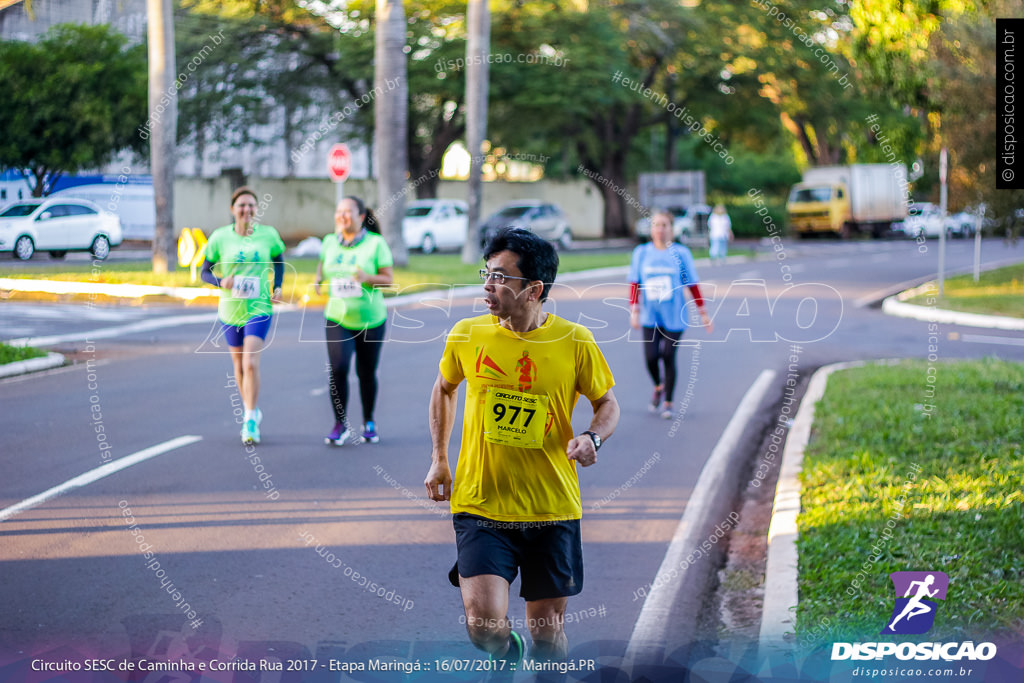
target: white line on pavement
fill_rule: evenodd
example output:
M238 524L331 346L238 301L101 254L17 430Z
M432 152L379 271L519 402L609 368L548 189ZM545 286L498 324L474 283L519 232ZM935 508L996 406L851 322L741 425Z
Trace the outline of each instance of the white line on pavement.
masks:
M217 313L207 313L184 316L173 316L147 320L129 324L82 332L42 337L26 338L7 340L6 343L12 346L47 346L76 341L81 341L110 338L133 333L142 332L194 323L208 323L217 320Z
M710 511L721 498L721 488L727 477L730 457L737 445L747 423L754 415L776 375L776 371L764 369L747 391L726 427L703 468L654 581L633 629L626 652L626 660L634 663L643 662L647 653L656 652L665 646L666 633L677 597L690 565L686 557L707 538L708 529L721 520L714 520ZM657 577L673 577L661 583Z
M85 486L131 466L165 453L191 444L200 441L202 436L188 435L173 439L105 464L49 489L39 494L0 511L0 522L17 514L77 488Z
M1006 337L990 335L961 334L961 341L969 343L979 343L1003 345L1011 345L1024 346L1024 339L1018 338Z

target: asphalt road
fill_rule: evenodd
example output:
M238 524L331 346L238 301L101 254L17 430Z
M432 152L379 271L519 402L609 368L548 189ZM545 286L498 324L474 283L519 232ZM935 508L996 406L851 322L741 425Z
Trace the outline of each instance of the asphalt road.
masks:
M387 655L433 663L434 657L481 659L465 639L459 593L445 581L456 551L447 507L427 501L422 481L430 460L426 405L446 332L456 320L484 310L470 299L440 299L394 312L382 358L378 410L381 444L328 448L321 439L331 426L320 310L280 312L262 360L263 443L248 451L239 442L229 358L207 338L213 327L196 308L113 309L0 303L0 336L5 338L76 334L54 346L77 360L74 366L0 382L0 424L4 432L0 509L6 509L109 462L142 452L138 463L0 520L0 679L17 678L31 656L54 660L76 654L196 660L240 656L339 661ZM898 286L934 275L937 259L933 242L923 254L913 242L819 243L788 247L781 257L699 269L715 330L690 329L680 350L676 417L665 421L646 411L650 388L635 335L628 330L623 279L573 280L557 287L547 310L593 328L615 374L623 418L595 466L581 471L587 587L569 603L567 629L577 657L612 663L631 633L643 602L638 594L652 581L702 469L746 391L765 369L777 373L767 405L778 398L793 354L804 376L820 365L841 360L927 356L929 323L889 317L867 304ZM1019 335L943 325L938 344L941 359L994 355L1024 361ZM970 266L972 243L949 243L948 270ZM1021 254L994 241L985 243L984 262L997 263ZM167 325L139 332L125 326L160 317ZM346 680L342 673L320 670L311 680ZM576 412L577 431L588 423L586 401ZM522 601L512 600L512 620L523 620ZM478 674L452 673L444 680L475 680ZM147 448L170 448L145 460ZM88 332L115 329L106 339Z

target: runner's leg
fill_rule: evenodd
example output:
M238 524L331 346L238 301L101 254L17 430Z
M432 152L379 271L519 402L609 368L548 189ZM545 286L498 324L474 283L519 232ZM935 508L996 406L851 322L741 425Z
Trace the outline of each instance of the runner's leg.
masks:
M459 582L466 615L467 632L472 643L478 648L487 652L496 657L502 657L508 650L511 625L507 617L508 606L509 582L500 576L484 574L471 577L460 577Z
M562 597L526 602L526 616L533 643L530 653L535 659L546 660L564 660L568 654L568 641L564 631L564 616L568 598Z
M376 327L367 329L358 333L355 337L356 372L359 380L364 423L374 422L374 411L378 388L377 370L383 345L385 324Z
M329 391L333 410L337 423L347 426L348 374L355 345L352 332L329 319L326 323L326 335L330 367L329 380Z
M682 336L682 331L673 331L663 330L659 328L658 332L660 336L660 359L664 366L665 380L665 388L663 400L668 403L672 403L677 378L676 357L677 348L676 344Z
M657 387L661 385L661 377L658 346L659 340L656 327L643 327L643 344L646 366L652 380Z
M260 352L263 348L264 340L256 335L244 336L241 357L241 364L244 383L240 384L242 397L246 410L251 411L256 409L260 386L259 365Z

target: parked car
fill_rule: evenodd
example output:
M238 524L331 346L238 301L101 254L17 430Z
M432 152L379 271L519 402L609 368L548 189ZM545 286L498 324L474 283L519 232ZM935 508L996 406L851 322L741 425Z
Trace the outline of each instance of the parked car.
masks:
M527 200L508 204L487 218L481 226L480 233L484 245L496 231L504 227L518 227L527 229L565 249L571 247L573 239L571 227L562 210L555 204L533 200Z
M407 205L402 225L403 237L407 246L420 249L424 254L429 254L439 249L450 249L460 247L466 240L468 229L468 206L464 201L441 199L426 199L412 202Z
M907 238L916 238L920 236L931 238L938 238L945 225L945 220L939 207L927 202L916 202L909 207L907 218L902 221L893 224L893 231L897 233L902 232Z
M48 199L36 199L19 201L6 207L0 214L0 252L11 251L17 259L29 260L37 250L48 251L53 258L63 258L68 251L90 251L96 259L103 260L109 255L110 249L122 243L122 227L117 215L101 209L95 204L86 200L57 197Z
M965 210L948 216L945 223L948 237L965 238L969 238L974 236L976 231L976 215Z
M695 204L688 207L675 207L666 209L673 217L673 239L682 240L690 238L706 233L707 229L707 220L713 208L705 204ZM638 220L635 227L637 236L645 240L650 238L650 216Z

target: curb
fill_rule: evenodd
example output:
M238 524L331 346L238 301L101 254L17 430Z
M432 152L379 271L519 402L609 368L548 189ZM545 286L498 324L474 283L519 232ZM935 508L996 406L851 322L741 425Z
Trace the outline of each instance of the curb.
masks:
M759 639L761 651L791 651L795 644L792 640L786 641L785 636L795 631L795 609L798 602L798 586L797 517L800 511L800 476L804 453L810 438L816 405L824 395L828 378L835 371L864 366L869 361L855 361L830 364L819 369L812 376L795 418L784 448L768 534L768 544L762 617Z
M686 643L692 642L707 585L716 565L710 549L719 539L714 533L730 520L732 493L738 488L743 467L739 465L747 453L740 447L777 373L773 370L763 369L748 389L704 465L660 566L656 573L630 636L624 658L637 680L644 676L648 662L660 660L669 644L670 629L674 639ZM693 556L701 548L699 557Z
M1024 319L971 313L905 303L906 299L924 294L938 293L933 280L925 284L884 299L881 310L886 314L936 323L955 324L966 326L1008 330L1024 330Z
M61 366L65 363L65 358L62 354L50 352L45 357L41 357L0 365L0 378L4 378L39 371L50 369Z

